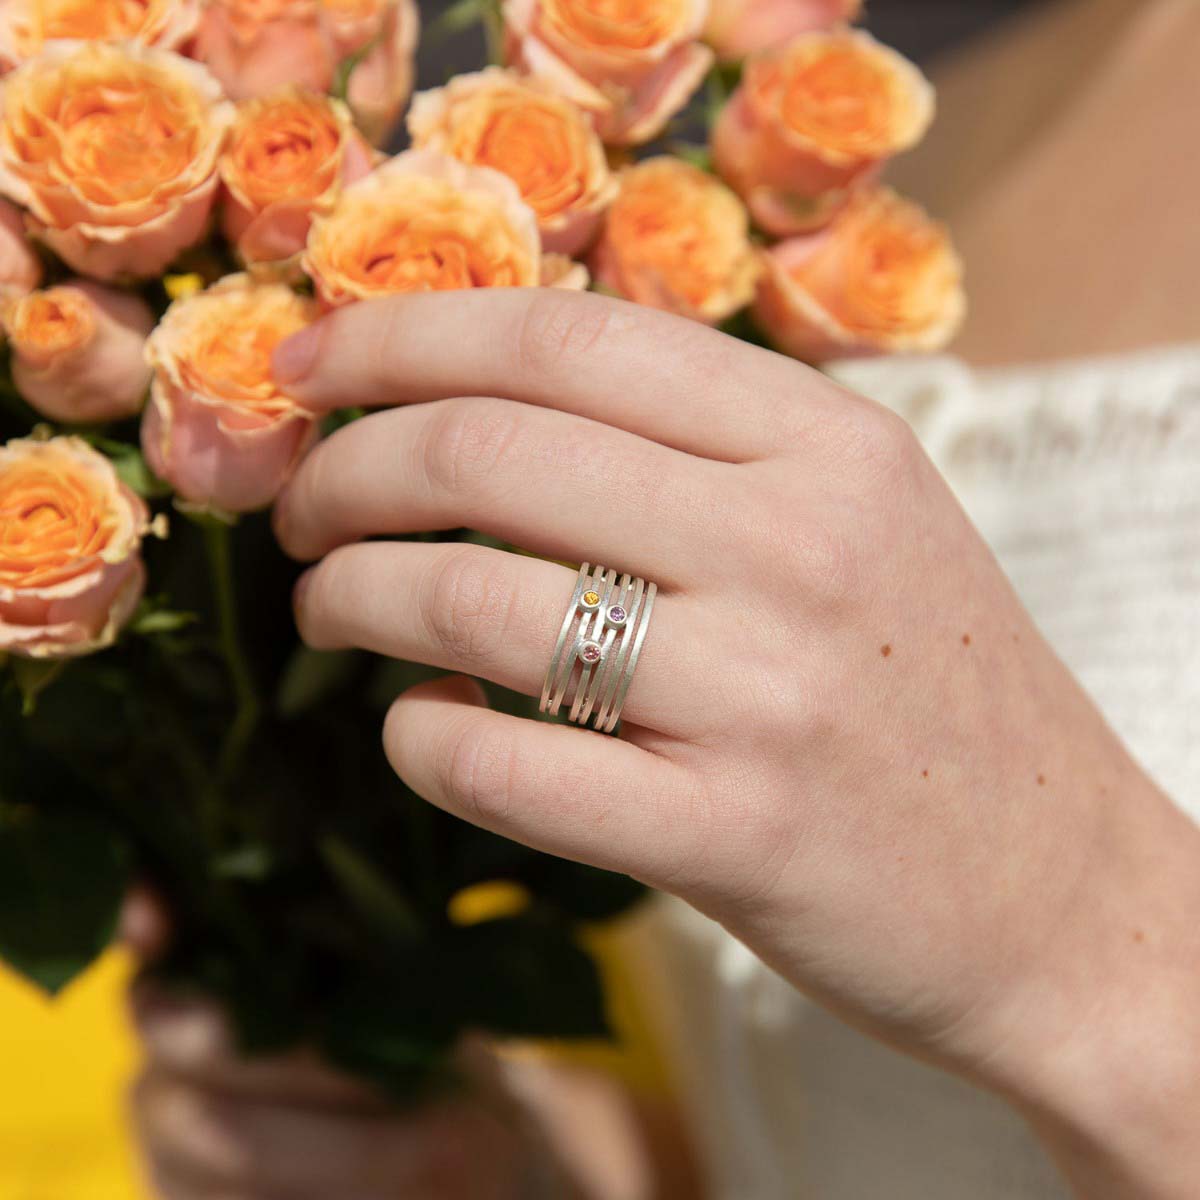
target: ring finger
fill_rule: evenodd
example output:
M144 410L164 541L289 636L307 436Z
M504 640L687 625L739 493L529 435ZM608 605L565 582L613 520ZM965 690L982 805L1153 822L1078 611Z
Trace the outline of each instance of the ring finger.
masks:
M538 695L575 581L575 572L561 565L476 545L372 542L347 546L333 552L303 576L297 587L296 614L301 636L316 649L355 647L482 677L527 695ZM623 710L626 720L666 733L679 734L690 724L679 703L682 697L702 694L703 674L689 647L703 643L694 633L698 615L689 613L690 601L679 593L668 593L657 601Z

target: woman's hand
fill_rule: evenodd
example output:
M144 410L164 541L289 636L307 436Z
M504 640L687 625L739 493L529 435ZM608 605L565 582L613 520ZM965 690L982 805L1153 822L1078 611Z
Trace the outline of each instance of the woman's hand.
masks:
M134 1122L154 1186L162 1200L210 1200L215 1196L251 1200L595 1200L649 1200L650 1184L638 1137L615 1087L595 1076L536 1062L501 1062L478 1044L459 1055L470 1089L403 1113L385 1104L377 1094L301 1051L276 1058L246 1059L234 1052L228 1027L218 1009L206 1002L175 997L147 980L135 985L132 1010L147 1062L133 1093Z
M1200 1062L1200 951L1197 947L1200 834L1146 779L1039 635L990 553L902 421L797 364L680 319L595 296L518 290L408 296L340 311L280 348L276 373L311 407L395 406L344 428L313 450L278 503L277 534L292 555L318 561L296 590L302 636L316 648L357 646L486 678L537 695L574 582L572 568L477 546L362 541L369 536L472 526L553 560L599 561L657 582L661 592L626 705L622 739L488 712L476 685L459 676L416 688L396 701L383 736L394 768L427 799L486 827L558 854L623 871L679 895L720 920L788 978L870 1032L998 1088L1087 1132L1097 1128L1133 1062L1182 1100Z

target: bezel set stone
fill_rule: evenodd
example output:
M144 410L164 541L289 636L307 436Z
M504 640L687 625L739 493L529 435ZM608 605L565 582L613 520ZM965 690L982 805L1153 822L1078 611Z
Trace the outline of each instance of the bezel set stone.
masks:
M615 730L646 631L657 587L627 573L619 578L616 571L584 563L580 569L570 606L564 619L554 653L543 683L540 710L556 716L570 694L568 717L573 722L607 732Z

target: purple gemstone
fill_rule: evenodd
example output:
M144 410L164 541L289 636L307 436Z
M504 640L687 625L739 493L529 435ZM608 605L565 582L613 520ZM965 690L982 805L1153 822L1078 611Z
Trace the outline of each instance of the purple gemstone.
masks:
M617 605L610 608L609 613L609 618L615 623L620 623L626 620L627 616L626 610L622 607Z

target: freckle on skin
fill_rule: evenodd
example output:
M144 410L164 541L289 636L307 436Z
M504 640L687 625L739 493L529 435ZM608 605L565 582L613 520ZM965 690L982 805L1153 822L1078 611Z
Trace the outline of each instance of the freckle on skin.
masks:
M969 646L971 643L971 638L969 634L965 633L962 636L962 642L964 646Z
M1144 942L1145 938L1144 932L1139 929L1134 931L1133 936L1133 940L1138 943Z
M881 654L884 658L889 657L892 651L892 648L890 644L886 644L881 647Z
M1044 775L1040 774L1037 777L1037 784L1040 786L1044 786L1046 781Z
M928 769L922 770L922 777L927 779L929 777L929 773Z

